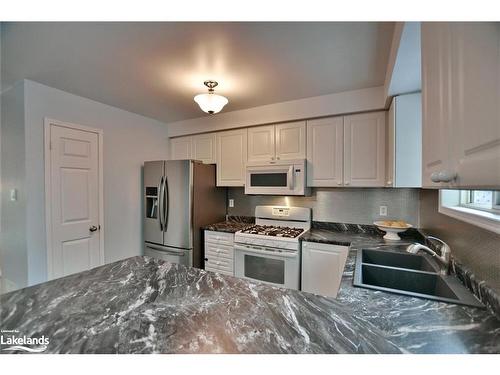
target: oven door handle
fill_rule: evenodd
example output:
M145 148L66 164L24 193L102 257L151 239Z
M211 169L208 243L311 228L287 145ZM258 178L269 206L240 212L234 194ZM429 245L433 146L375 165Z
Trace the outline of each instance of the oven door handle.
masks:
M268 250L264 250L265 248L264 247L260 247L244 245L239 245L235 244L234 246L234 250L239 251L243 251L248 253L252 253L271 256L277 256L285 258L293 258L297 257L299 252L297 251L288 251L284 250L280 251Z

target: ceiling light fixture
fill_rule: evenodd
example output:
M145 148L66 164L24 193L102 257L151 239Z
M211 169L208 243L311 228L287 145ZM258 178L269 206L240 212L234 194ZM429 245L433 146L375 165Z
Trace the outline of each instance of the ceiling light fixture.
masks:
M215 81L208 80L204 82L204 85L208 87L208 94L200 94L195 96L194 100L200 107L203 111L210 114L214 114L220 112L224 106L228 103L228 99L225 97L214 93L214 88L219 84Z

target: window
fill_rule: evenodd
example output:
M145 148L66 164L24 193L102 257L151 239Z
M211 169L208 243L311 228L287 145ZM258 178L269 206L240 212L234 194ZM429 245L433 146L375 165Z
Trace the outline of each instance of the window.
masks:
M440 190L440 199L439 212L455 218L484 228L500 234L500 191L484 190Z
M480 190L460 190L460 206L475 209L487 211L496 211L500 214L500 192Z

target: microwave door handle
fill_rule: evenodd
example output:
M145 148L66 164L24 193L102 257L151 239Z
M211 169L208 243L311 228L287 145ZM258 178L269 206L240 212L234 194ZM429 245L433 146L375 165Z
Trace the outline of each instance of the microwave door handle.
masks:
M293 190L294 186L294 165L290 165L289 168L287 176L287 184L289 189L292 190Z
M163 207L162 200L163 200L162 195L163 176L162 176L159 182L157 189L157 203L158 215L158 219L161 232L162 230L163 232L162 210L162 205Z

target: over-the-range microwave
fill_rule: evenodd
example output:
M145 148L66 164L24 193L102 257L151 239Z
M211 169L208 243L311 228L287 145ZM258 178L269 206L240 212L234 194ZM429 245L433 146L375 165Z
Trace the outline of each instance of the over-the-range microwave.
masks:
M266 195L305 195L306 191L306 165L305 160L290 160L286 161L277 161L272 163L252 164L248 164L246 167L245 194Z

